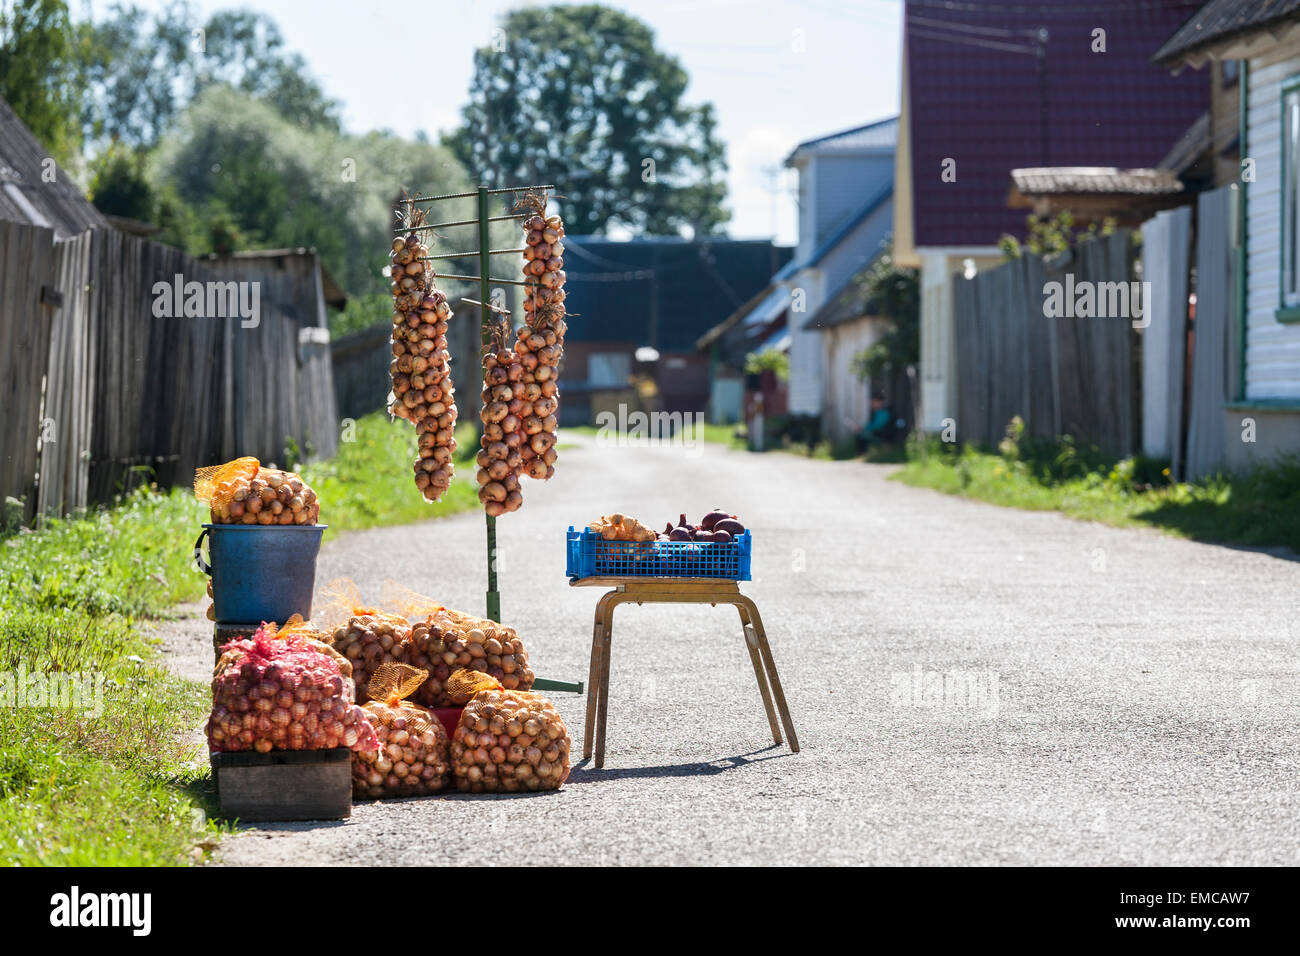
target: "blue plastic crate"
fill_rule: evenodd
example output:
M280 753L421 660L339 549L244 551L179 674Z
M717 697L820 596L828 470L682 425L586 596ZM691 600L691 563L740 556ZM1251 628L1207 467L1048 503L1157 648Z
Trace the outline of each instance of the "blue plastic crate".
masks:
M641 577L712 578L732 580L751 580L752 536L748 530L731 542L643 542L609 541L586 529L579 531L570 526L567 535L566 575L573 579L591 577Z

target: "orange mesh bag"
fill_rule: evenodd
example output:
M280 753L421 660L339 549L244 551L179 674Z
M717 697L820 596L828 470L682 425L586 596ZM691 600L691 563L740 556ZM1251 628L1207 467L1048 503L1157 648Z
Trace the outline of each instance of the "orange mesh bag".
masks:
M451 741L450 756L456 788L471 792L515 792L559 789L568 778L571 742L566 726L553 704L540 694L503 689L497 680L480 672L457 670L447 680L447 691L454 701L466 703Z
M449 608L389 580L384 585L384 604L398 609L409 618L423 618L429 630L427 658L438 663L431 667L430 680L417 696L418 702L428 707L448 707L454 704L443 686L453 670L461 668L487 673L498 680L506 690L529 690L535 679L524 644L513 628Z
M405 617L363 605L359 591L354 583L344 578L332 582L323 590L324 606L320 619L336 623L331 630L330 639L335 650L351 662L353 680L359 696L363 696L373 673L382 665L388 663L407 664L426 671L429 675L425 684L417 691L415 702L425 706L446 706L432 701L442 700L442 683L451 671L444 658L445 648L442 630L425 622L409 623Z
M212 524L313 525L319 521L319 503L316 493L296 473L262 467L256 458L243 457L222 465L196 469L194 488L196 498L209 504Z
M285 638L278 637L272 626L264 624L251 639L226 643L212 680L213 705L206 732L213 751L237 751L306 750L345 747L355 750L375 750L379 744L363 710L353 702L352 687L332 657L316 649L306 638L294 633Z
M368 692L373 699L362 706L377 736L379 748L374 751L353 753L353 788L355 796L375 798L425 795L445 790L451 777L448 761L449 742L443 725L427 710L406 700L426 679L428 672L404 664L386 663L379 666L370 680Z

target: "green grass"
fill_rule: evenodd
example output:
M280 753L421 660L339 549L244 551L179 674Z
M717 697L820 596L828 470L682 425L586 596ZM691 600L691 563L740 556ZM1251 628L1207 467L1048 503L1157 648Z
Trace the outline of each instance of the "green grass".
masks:
M322 521L329 525L327 537L339 531L417 522L479 507L473 460L478 448L475 426L464 422L457 427L456 474L447 493L439 503L427 504L414 485L412 465L417 450L416 433L411 425L403 420L389 421L385 413L376 413L357 420L355 440L340 443L338 455L328 461L309 464L302 471L303 478L319 495Z
M1114 460L1068 440L1032 443L1013 436L1003 442L998 453L967 447L961 450L933 442L911 445L909 462L892 477L907 484L1021 509L1058 511L1072 517L1114 525L1156 527L1194 540L1249 547L1285 546L1300 553L1300 460L1283 460L1242 475L1219 475L1192 483L1171 482L1165 463L1141 458Z
M11 680L21 666L29 673L99 674L104 678L103 712L94 716L81 708L9 707L0 699L0 865L180 865L205 859L224 828L209 821L215 808L205 750L195 735L211 705L207 686L170 675L137 625L141 619L165 615L176 603L201 597L206 581L192 566L192 544L207 513L189 489L140 488L116 504L73 519L47 521L39 531L18 530L0 538L0 673ZM477 447L472 426L458 428L459 472L447 497L439 505L426 505L412 482L415 430L380 413L358 420L355 441L344 443L335 459L306 466L304 475L321 496L322 519L335 531L422 520L478 506L472 460Z
M12 675L23 665L30 672L98 675L103 680L102 711L96 715L87 700L78 708L2 707L0 715L0 865L169 865L205 859L223 828L209 819L213 805L204 749L192 736L210 705L203 685L172 676L154 657L130 619L117 614L89 615L69 608L38 610L8 608L0 619L0 670Z

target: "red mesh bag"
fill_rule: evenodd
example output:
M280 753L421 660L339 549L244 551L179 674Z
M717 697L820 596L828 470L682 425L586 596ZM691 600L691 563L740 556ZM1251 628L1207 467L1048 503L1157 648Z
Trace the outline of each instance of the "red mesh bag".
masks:
M255 751L330 749L340 747L366 751L378 749L378 739L363 710L354 703L353 683L344 676L337 661L299 633L278 638L273 625L263 625L251 639L231 641L224 646L212 680L213 706L206 729L212 751Z

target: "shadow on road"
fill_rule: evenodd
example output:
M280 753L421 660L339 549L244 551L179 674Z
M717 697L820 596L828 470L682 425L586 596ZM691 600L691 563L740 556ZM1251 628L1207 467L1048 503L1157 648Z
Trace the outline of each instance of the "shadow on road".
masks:
M607 782L615 779L638 778L687 777L704 777L716 775L731 770L771 760L794 756L781 746L773 745L765 748L708 762L697 762L682 764L624 768L595 768L590 758L585 758L573 766L566 785Z

